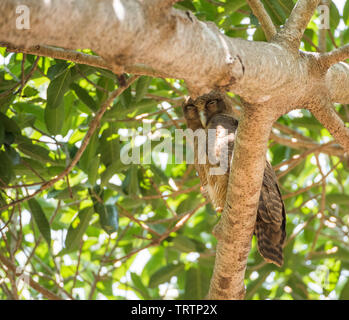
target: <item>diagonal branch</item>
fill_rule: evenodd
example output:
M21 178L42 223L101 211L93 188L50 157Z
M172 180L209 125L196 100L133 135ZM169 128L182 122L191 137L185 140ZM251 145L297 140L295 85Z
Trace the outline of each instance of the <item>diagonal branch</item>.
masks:
M58 296L54 293L41 286L41 285L29 277L28 280L28 284L35 290L40 293L46 298L50 300L63 300L62 298ZM0 254L0 263L7 267L6 268L11 270L14 273L16 273L17 267L9 260L4 256Z
M254 15L257 17L268 41L273 37L274 37L277 32L277 31L269 15L265 9L264 6L260 0L246 0L246 1L252 10Z
M77 63L83 64L87 64L91 66L98 67L104 69L111 69L110 65L108 65L104 59L98 56L91 55L80 52L73 50L66 49L44 45L38 45L26 48L18 46L14 46L8 43L0 42L0 46L7 48L7 51L17 53L23 53L54 58L57 59L68 60Z
M321 54L319 59L320 59L321 64L328 68L333 65L344 60L349 59L349 44L346 45L330 52L329 52Z
M135 81L140 77L134 76L129 78L125 86L121 86L116 90L110 94L109 98L105 101L101 107L93 120L91 121L88 132L86 134L79 149L76 153L73 159L69 165L59 174L51 180L45 183L34 193L23 198L19 199L0 207L0 211L1 211L18 204L31 199L35 197L45 190L46 190L53 186L57 182L67 176L79 161L87 146L90 141L92 136L100 124L100 122L104 114L116 98L125 90Z
M279 41L286 44L294 50L298 50L305 30L307 27L313 15L316 8L320 2L320 0L299 0L293 9L283 29L279 33L277 39Z
M0 42L0 46L7 48L7 51L17 53L23 53L63 60L67 61L71 61L78 64L83 64L103 69L110 70L117 74L125 73L123 72L139 75L146 75L154 77L160 77L164 78L169 76L162 72L156 70L144 64L136 64L123 66L122 68L118 69L113 65L110 64L101 57L96 55L92 55L77 51L73 50L55 47L47 45L39 45L28 47L14 46L10 44L4 42Z
M328 102L314 106L309 109L317 119L331 134L336 140L340 144L341 144L347 154L349 154L349 128L347 128L345 124L340 117L336 112L332 104L328 100Z

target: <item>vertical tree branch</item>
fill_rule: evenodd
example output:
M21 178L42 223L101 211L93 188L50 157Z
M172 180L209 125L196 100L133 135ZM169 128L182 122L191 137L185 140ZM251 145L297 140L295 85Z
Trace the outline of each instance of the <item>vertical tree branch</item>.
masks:
M319 33L319 41L318 45L320 50L320 52L326 52L327 50L327 42L326 44L327 36L327 29L323 28L319 28L318 35ZM321 0L321 5L324 5L328 7L330 6L330 1L332 0Z
M254 15L257 17L268 41L277 33L276 29L269 15L265 9L264 6L260 0L246 0L246 1L252 10Z
M245 104L240 121L234 145L234 153L230 172L226 203L221 219L213 232L218 240L216 251L216 260L213 275L211 281L209 295L209 299L243 299L245 293L244 278L247 261L256 220L257 209L266 161L266 152L271 128L275 118L273 112L260 106L249 106Z
M277 38L280 42L287 43L289 47L295 50L298 50L305 30L309 23L320 0L299 0L293 9L290 15L285 24L285 26L279 33Z
M58 296L54 293L50 291L43 287L38 283L31 278L29 278L29 282L28 284L35 290L40 293L46 298L50 300L63 300L62 298ZM9 260L4 256L0 254L0 262L15 274L16 272L17 267Z

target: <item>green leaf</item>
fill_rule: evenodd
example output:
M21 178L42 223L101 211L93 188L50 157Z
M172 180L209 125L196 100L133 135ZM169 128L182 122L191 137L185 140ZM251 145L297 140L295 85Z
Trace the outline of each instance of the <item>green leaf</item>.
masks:
M341 293L339 299L340 300L349 300L349 278L346 282L346 283L341 291Z
M77 84L76 83L72 83L70 86L71 89L75 92L78 97L90 110L94 112L97 111L98 108L96 103L93 98L89 95L88 91Z
M137 165L131 165L130 169L127 171L126 176L122 184L122 188L125 194L130 195L135 195L139 194L139 190L138 173L138 169Z
M11 94L4 97L0 97L0 112L6 112L11 104L12 104L15 99L15 96Z
M41 206L37 200L35 199L31 199L27 201L33 218L40 232L50 247L51 239L51 232L50 228L49 223L43 210Z
M57 135L60 134L64 123L65 117L65 108L63 103L58 106L59 107L53 108L49 108L51 107L46 106L44 115L46 127L49 133L53 135Z
M200 203L201 199L195 195L195 197L189 197L182 201L177 208L176 212L179 214L185 213L190 211L197 207L198 204Z
M81 169L87 173L88 173L88 169L90 164L91 159L95 158L99 145L98 132L95 132L92 136L88 145L81 158L79 162L79 167L80 165Z
M19 135L21 132L21 130L17 124L13 119L11 119L2 113L0 111L0 122L1 122L3 127L6 132L12 133L15 135Z
M44 109L40 105L31 103L18 102L14 104L13 103L13 108L17 111L19 115L22 114L27 114L35 117L35 125L37 125L40 129L40 126L43 127L45 126L44 113Z
M333 32L337 27L340 21L340 19L341 17L337 7L334 2L331 2L330 9L330 27Z
M32 87L28 86L27 85L23 91L23 96L28 97L32 97L38 95L39 91L36 89Z
M185 252L187 253L196 251L196 246L195 242L194 242L187 237L183 235L179 235L175 237L173 241L173 247L181 252Z
M48 199L52 199L53 198L57 200L65 200L71 198L71 194L73 197L74 198L77 194L78 192L86 190L83 185L77 185L75 186L70 188L66 188L62 190L58 190L54 189L48 192L47 197Z
M63 105L64 103L64 111L65 117L62 129L61 130L60 129L62 136L66 136L71 129L75 129L77 125L76 120L77 122L78 116L78 111L75 107L74 104L75 98L76 100L74 93L71 91L64 96Z
M5 128L1 121L0 122L0 148L1 146L4 142L5 136Z
M186 276L185 291L183 299L192 299L199 300L204 299L209 289L209 276L207 273L203 272L203 269L199 267L191 267L190 269L186 271Z
M102 187L106 185L108 185L107 184L114 174L119 173L123 171L130 166L128 165L123 164L121 160L119 159L115 162L110 164L106 169L101 175L101 185Z
M120 96L120 100L123 107L126 109L131 105L132 99L131 87L128 87Z
M331 204L335 204L344 205L348 206L349 204L349 195L336 193L332 193L334 194L330 194L326 195L326 200Z
M150 278L148 287L149 286L151 288L155 288L159 285L166 282L170 281L170 279L174 276L178 275L183 269L184 271L184 265L183 263L179 263L177 264L170 264L161 268L154 273Z
M134 286L137 290L142 295L144 299L148 300L152 299L151 294L150 296L149 290L143 283L142 279L140 276L133 272L131 272L130 275Z
M114 133L114 129L110 127L105 130L104 130L100 140L100 146L101 160L105 166L108 166L120 159L120 140L118 135Z
M7 155L13 166L20 164L21 160L21 158L18 152L13 148L9 146L5 146L6 152Z
M113 205L104 205L98 202L95 202L94 205L95 212L99 214L100 222L102 227L108 234L112 234L112 233L117 231L118 229L118 213L117 208Z
M346 1L343 12L343 19L345 24L348 25L349 23L349 2L347 1Z
M83 235L85 233L94 212L93 208L91 207L86 207L79 212L77 217L73 220L69 227L65 241L65 253L73 251L78 249Z
M45 163L55 163L55 162L49 155L49 151L45 148L37 144L32 144L28 138L29 142L22 142L18 144L18 149L25 154L32 158L42 162Z
M224 14L229 14L236 11L245 5L247 5L246 4L245 0L237 0L233 1L227 1L226 4L221 4L224 5Z
M47 104L46 108L54 109L59 107L62 103L63 102L63 98L68 88L71 80L71 74L70 69L66 69L64 72L52 80L49 85L47 91Z
M108 98L108 91L113 91L114 87L115 87L115 83L112 79L105 77L101 77L98 82L97 84L101 87L106 89L107 91L107 92L97 89L97 96L100 103L102 103Z
M29 127L33 127L34 124L36 120L36 116L28 113L21 113L19 114L13 118L22 130L23 129Z
M100 158L98 155L94 158L92 159L88 168L88 181L92 186L95 185L98 175L98 171L100 163Z
M181 1L175 4L177 5L174 5L180 8L183 8L184 10L187 9L194 11L196 10L195 6L193 5L192 1L186 0L185 1Z
M10 182L13 176L13 172L12 165L11 161L6 152L2 151L0 151L0 176L1 180L7 184ZM0 180L0 185L2 185L1 181Z
M148 87L152 79L151 78L146 76L143 76L139 78L136 85L136 92L135 101L138 102L142 100L148 89Z
M70 66L65 62L60 62L53 65L48 69L47 74L48 78L52 81L59 76L64 72L66 71L66 69Z
M94 159L97 154L97 150L99 146L99 144L98 135L96 131L91 138L90 142L87 147L80 160L79 163L80 168L87 173L88 173L91 160L92 159Z

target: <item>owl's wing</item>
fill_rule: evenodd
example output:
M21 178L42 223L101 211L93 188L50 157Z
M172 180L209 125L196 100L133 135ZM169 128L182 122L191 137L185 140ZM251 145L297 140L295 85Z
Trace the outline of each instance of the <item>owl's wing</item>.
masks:
M285 228L286 224L286 219L285 208L279 188L276 176L271 164L267 160L263 179L256 222L255 233L257 238L259 251L266 260L280 266L283 264L283 247L286 236L286 232Z
M208 196L207 191L208 179L207 181L206 163L206 162L203 164L199 163L199 158L204 157L206 157L206 154L199 154L198 141L199 141L195 136L194 141L194 159L195 167L199 177L201 184L201 190L202 194L206 197Z
M206 128L207 138L207 158L208 162L206 166L205 165L208 184L208 191L212 203L217 211L222 211L225 205L228 182L230 170L230 164L234 146L235 133L237 128L237 121L229 115L221 113L213 116L210 120Z

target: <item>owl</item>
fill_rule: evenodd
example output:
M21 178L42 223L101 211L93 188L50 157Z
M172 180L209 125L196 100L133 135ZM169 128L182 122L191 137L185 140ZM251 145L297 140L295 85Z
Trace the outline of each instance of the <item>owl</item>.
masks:
M206 142L205 154L198 154L198 146L199 140L194 140L194 160L196 169L201 182L201 190L204 196L207 197L218 212L223 210L227 193L231 159L233 154L235 134L238 126L238 122L233 115L231 103L227 96L217 91L213 91L208 94L198 97L195 101L190 98L183 105L183 112L188 128L194 131L199 130L204 130L206 137ZM286 236L286 217L285 208L278 185L277 179L273 169L270 163L266 161L257 214L256 222L254 232L257 238L258 250L265 260L280 266L283 264L283 248Z

